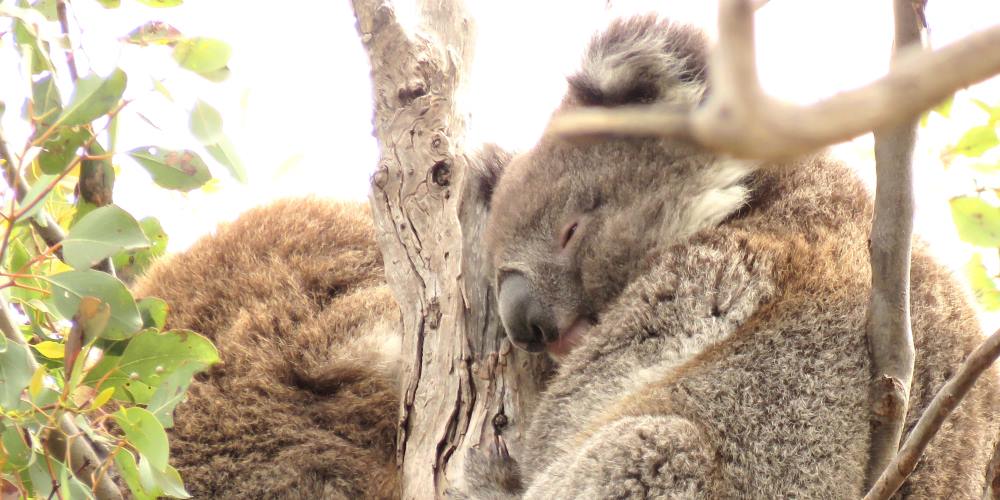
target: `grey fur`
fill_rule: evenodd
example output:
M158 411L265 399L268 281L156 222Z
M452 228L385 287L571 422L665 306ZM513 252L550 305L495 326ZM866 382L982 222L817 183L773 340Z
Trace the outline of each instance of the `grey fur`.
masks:
M866 244L871 208L869 194L848 168L822 155L774 166L731 162L679 141L613 138L581 144L547 138L509 164L495 189L487 236L500 287L508 273L520 273L531 281L534 301L551 311L560 329L582 317L596 324L564 359L530 421L517 484L509 481L514 462L506 459L490 474L489 456L472 459L464 495L473 498L860 498L868 453L870 364L863 327L870 277ZM616 22L593 42L563 106L626 104L650 99L694 106L704 93L704 45L692 30L646 17ZM981 339L975 316L953 280L918 243L914 251L912 274L912 316L917 358L907 430L956 367ZM997 372L991 369L965 399L935 439L900 494L914 498L980 498L999 413ZM567 224L579 224L563 249Z

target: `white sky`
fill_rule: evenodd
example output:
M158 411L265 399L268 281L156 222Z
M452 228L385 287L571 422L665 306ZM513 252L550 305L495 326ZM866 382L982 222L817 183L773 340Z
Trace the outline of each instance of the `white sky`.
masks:
M248 168L249 183L236 184L221 167L212 171L220 181L217 192L181 194L154 188L144 170L123 159L114 201L137 216L153 215L161 219L175 252L248 208L279 197L306 194L363 200L367 197L369 176L377 161L377 147L371 135L371 95L368 64L355 30L355 22L348 1L292 0L187 0L181 8L153 9L125 0L121 9L106 12L93 0L72 0L75 17L84 28L82 62L103 75L119 64L132 76L128 96L139 98L129 108L142 112L167 133L157 131L136 117L122 121L119 150L146 145L150 137L163 137L155 145L190 148L196 143L187 133L187 111L198 97L222 111L227 131ZM564 76L573 70L587 38L612 15L656 9L673 18L714 29L716 3L710 0L618 1L610 14L603 0L469 0L470 8L478 23L479 37L469 96L471 139L489 140L511 148L526 148L536 139L564 89ZM891 43L891 0L773 0L757 14L759 68L765 90L784 99L804 103L864 83L884 73ZM933 120L923 132L917 160L918 229L952 265L962 265L969 250L957 242L946 203L949 197L972 190L969 177L942 170L937 155L980 115L973 106L958 106L954 121ZM213 84L173 67L168 50L145 50L120 44L115 40L149 18L159 18L187 34L221 38L233 46L232 75L224 84ZM1000 3L995 0L930 1L928 12L933 45L940 46L1000 21ZM18 86L0 77L0 96L8 103L3 125L9 140L24 137L18 121ZM872 173L870 136L836 149L868 176ZM1000 103L1000 83L995 79L971 92L991 104ZM172 104L154 92L143 71L164 79L176 102ZM9 43L0 47L0 67L10 68L14 54Z

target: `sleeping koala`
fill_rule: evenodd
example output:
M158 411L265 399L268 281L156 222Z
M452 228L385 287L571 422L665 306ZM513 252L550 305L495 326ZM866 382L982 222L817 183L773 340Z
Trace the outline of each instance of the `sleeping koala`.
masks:
M774 165L730 160L677 140L620 137L581 143L546 137L506 167L495 188L487 233L503 323L513 344L531 351L548 351L562 361L529 424L522 455L511 458L472 454L467 461L465 496L476 498L778 498L857 498L863 495L869 444L869 388L872 375L864 328L871 276L866 245L873 203L863 185L847 167L822 154ZM579 73L572 78L562 108L656 102L696 106L705 94L706 41L698 30L647 17L618 20L593 40ZM981 340L976 318L951 276L918 243L912 261L912 321L917 358L906 428L910 430L937 390ZM998 396L997 371L991 370L978 383L938 434L900 493L915 498L981 498L989 457L997 438Z

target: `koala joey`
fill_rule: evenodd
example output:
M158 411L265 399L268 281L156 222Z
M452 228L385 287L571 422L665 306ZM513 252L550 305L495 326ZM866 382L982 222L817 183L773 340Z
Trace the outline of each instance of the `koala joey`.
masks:
M513 344L532 351L548 351L562 362L529 421L521 453L508 459L485 452L468 457L464 495L475 498L857 498L863 495L869 449L870 363L864 328L870 277L867 245L872 205L869 193L849 168L822 154L771 165L728 159L678 140L613 137L581 143L545 137L505 167L493 191L486 240L494 267L501 319ZM698 30L649 17L618 20L592 41L580 71L572 77L562 108L654 102L693 107L706 95L706 40ZM906 425L909 430L939 388L981 340L976 318L959 287L918 242L912 260L912 319L916 364ZM980 498L997 434L999 402L996 370L986 373L933 440L899 494L916 498Z
M172 464L181 472L189 492L196 498L277 498L300 499L398 498L398 481L395 463L398 398L399 311L384 281L384 272L369 212L365 205L302 199L283 201L249 211L184 252L157 263L134 287L137 296L158 296L171 306L167 327L193 329L213 339L223 361L192 382L186 402L178 406L170 432Z

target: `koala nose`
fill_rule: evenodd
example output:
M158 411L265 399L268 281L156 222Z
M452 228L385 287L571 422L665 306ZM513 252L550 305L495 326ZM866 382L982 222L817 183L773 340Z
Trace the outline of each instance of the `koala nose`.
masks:
M510 340L516 346L531 352L539 352L545 349L545 343L558 341L558 333L551 310L540 302L536 296L529 280L520 273L513 273L505 276L499 286L500 290L498 299L501 319Z

